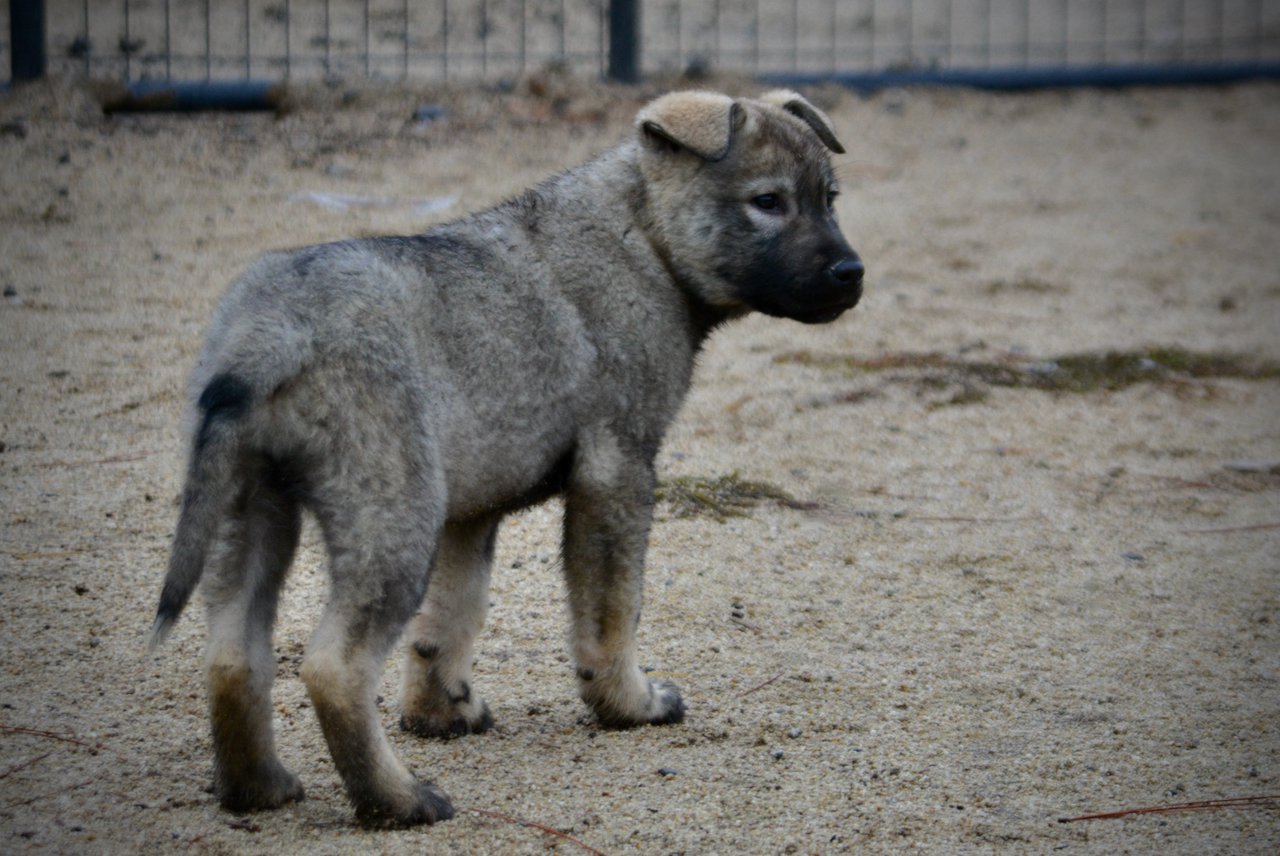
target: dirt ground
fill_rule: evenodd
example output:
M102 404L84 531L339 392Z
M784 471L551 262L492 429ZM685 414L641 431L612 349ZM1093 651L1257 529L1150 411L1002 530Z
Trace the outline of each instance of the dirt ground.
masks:
M383 717L406 763L450 792L460 816L436 827L384 833L356 829L296 671L325 594L323 558L308 529L278 625L277 731L282 757L303 778L308 799L276 812L236 817L215 806L201 670L202 610L192 608L159 654L144 650L175 517L183 452L181 392L211 310L229 280L262 250L371 233L405 233L486 205L620 140L645 95L539 78L502 96L475 89L315 89L295 95L285 115L103 115L87 91L58 81L0 96L0 849L6 852L387 853L811 853L862 852L1275 853L1280 843L1280 218L1280 86L996 96L956 91L816 92L843 137L841 222L870 269L864 304L826 328L753 317L716 333L660 460L665 493L652 534L641 643L645 665L683 685L690 711L682 726L600 731L575 697L556 554L559 510L555 503L514 517L504 527L476 679L499 724L489 735L426 743L396 728L397 657L388 665ZM1083 814L1246 797L1242 805L1059 823Z

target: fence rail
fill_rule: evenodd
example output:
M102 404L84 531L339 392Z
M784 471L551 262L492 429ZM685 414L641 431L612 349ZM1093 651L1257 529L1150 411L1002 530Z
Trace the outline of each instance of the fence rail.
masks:
M620 74L616 59L631 50L642 73L742 72L781 79L937 79L1080 71L1094 68L1275 73L1280 61L1280 0L780 0L363 0L35 0L44 10L46 34L41 41L49 72L136 81L223 82L242 80L275 81L332 77L402 80L490 80L508 78L551 64L585 75ZM33 0L11 0L0 12L0 69L15 68L25 56L23 42L7 36ZM634 5L634 35L618 31L617 15Z

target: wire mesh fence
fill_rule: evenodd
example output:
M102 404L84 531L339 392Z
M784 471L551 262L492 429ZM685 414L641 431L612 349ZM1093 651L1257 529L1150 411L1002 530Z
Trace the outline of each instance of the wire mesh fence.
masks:
M1191 67L1280 63L1280 0L779 0L643 0L638 31L640 65L645 73L740 72L761 75L809 77L968 69L1025 69L1168 65ZM326 77L429 80L495 80L554 64L576 74L603 75L609 66L609 0L46 0L48 70L52 72L135 81L210 81L316 79ZM0 45L0 68L8 71L14 44L7 37ZM8 37L10 9L4 8L0 33Z

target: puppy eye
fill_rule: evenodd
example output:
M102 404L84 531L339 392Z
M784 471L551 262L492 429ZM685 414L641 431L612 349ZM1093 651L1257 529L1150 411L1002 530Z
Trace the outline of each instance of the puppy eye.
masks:
M834 208L836 200L839 195L839 191L835 190L830 190L827 195L827 206L829 210Z
M772 212L777 212L781 210L783 206L782 198L778 194L768 193L755 197L750 201L760 210Z

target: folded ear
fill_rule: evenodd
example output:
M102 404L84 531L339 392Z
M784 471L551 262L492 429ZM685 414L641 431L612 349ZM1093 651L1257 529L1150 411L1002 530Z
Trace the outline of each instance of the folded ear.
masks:
M743 108L728 96L713 92L689 91L666 94L651 102L640 111L636 120L637 126L646 137L667 146L688 150L704 160L719 161L727 155L732 145L734 136L745 118Z
M835 153L842 154L846 151L837 138L829 118L821 111L799 94L791 90L777 89L764 94L760 100L778 107L802 120L811 127L825 146Z

